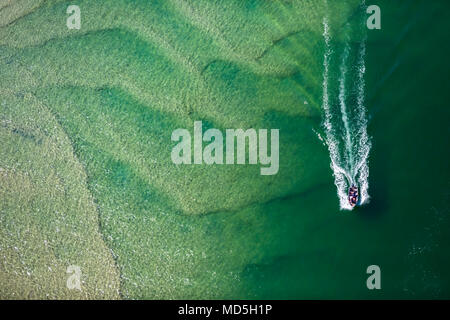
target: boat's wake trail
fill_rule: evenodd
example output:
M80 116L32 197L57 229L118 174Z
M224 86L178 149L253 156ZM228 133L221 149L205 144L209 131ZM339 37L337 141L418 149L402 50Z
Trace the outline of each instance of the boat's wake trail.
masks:
M364 78L365 70L365 38L356 46L350 44L349 38L345 40L341 55L334 53L328 20L324 17L323 24L323 35L325 42L325 49L323 65L323 110L324 116L323 125L325 133L325 141L328 147L336 187L341 209L352 209L348 199L348 190L351 185L356 185L360 191L360 204L367 203L369 199L368 188L368 177L369 173L368 162L368 157L371 146L371 142L367 133L367 126L366 109L364 104L365 84Z

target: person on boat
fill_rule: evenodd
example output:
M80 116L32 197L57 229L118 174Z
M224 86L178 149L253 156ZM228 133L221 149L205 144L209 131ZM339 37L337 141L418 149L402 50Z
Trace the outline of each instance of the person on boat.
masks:
M349 190L349 202L352 207L356 205L358 201L358 188L354 185L352 185Z

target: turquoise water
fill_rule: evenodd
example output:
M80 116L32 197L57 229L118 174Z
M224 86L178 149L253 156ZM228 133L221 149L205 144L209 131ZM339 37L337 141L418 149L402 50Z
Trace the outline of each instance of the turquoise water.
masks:
M4 253L0 261L0 297L165 299L234 298L310 299L315 298L450 298L450 243L448 147L448 8L447 1L375 1L381 8L382 30L365 30L361 1L157 1L149 3L122 0L105 4L95 1L78 1L83 18L80 31L65 28L66 1L28 2L0 8L1 131L0 176L1 219L0 248ZM280 128L280 170L275 176L261 176L258 165L175 166L170 160L172 131L180 127L192 130L194 121L202 121L206 128ZM79 264L84 273L84 292L66 290L67 265ZM361 187L363 205L346 211L346 191L352 181ZM367 269L371 265L381 266L381 290L366 289Z

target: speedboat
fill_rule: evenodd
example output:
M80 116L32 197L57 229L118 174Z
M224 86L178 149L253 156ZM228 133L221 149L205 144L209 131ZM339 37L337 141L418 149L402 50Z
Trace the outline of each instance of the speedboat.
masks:
M348 194L348 196L349 204L353 207L357 205L359 201L359 198L358 187L353 184L352 185L349 189Z

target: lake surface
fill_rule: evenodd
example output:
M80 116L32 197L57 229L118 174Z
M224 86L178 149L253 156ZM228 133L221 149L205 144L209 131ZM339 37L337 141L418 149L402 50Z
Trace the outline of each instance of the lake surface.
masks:
M0 263L1 298L119 298L173 299L182 298L309 299L450 298L449 136L448 43L449 1L376 1L381 10L381 30L366 30L360 1L178 1L158 1L147 4L124 0L101 4L96 1L80 1L82 21L81 30L68 30L65 24L67 2L51 1L46 5L26 0L20 5L0 9L0 60L1 88L0 165L0 248L4 253ZM351 210L341 210L324 129L324 20L325 16L332 36L332 54L329 67L330 105L338 107L342 60L347 46L346 101L352 127L363 110L370 145L368 158L367 203ZM260 176L260 165L173 165L171 133L178 128L192 130L194 121L201 121L206 128L280 129L280 170L275 176ZM80 265L84 277L83 292L66 289L68 265ZM358 50L364 42L363 109L358 109ZM367 290L367 269L372 264L381 269L381 290ZM333 116L338 130L345 131L339 107Z

